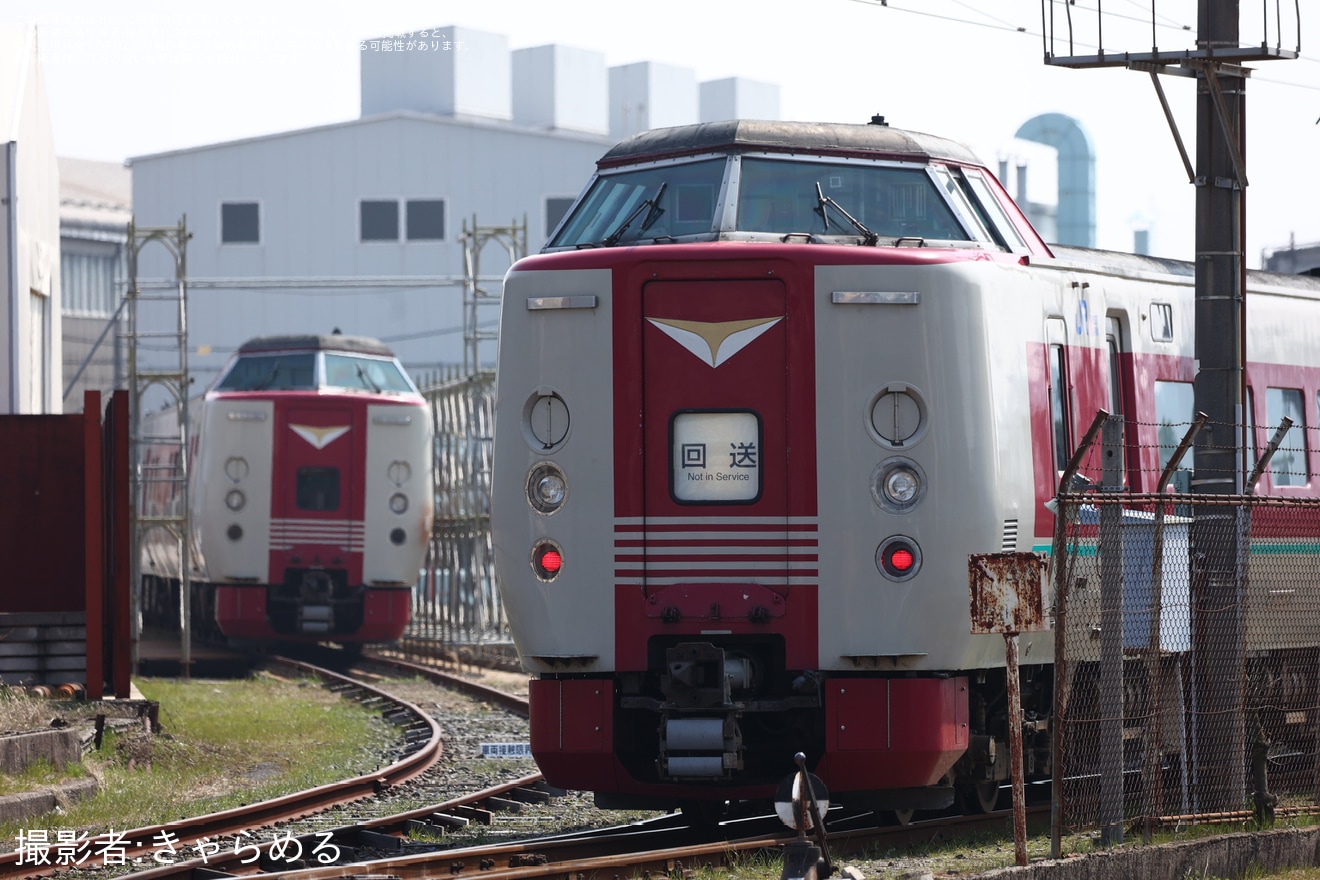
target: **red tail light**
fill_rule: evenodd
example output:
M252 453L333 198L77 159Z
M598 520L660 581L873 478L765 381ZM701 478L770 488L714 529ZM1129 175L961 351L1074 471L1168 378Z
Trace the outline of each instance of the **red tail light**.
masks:
M895 581L904 581L914 576L921 567L921 553L916 543L905 536L896 536L888 539L881 545L876 554L877 568L888 578Z
M559 552L549 548L542 555L540 561L542 568L546 571L552 574L557 573L562 565L562 557Z
M563 564L563 555L562 550L555 542L547 540L541 540L533 548L531 558L531 565L538 579L548 582L554 580L561 571Z

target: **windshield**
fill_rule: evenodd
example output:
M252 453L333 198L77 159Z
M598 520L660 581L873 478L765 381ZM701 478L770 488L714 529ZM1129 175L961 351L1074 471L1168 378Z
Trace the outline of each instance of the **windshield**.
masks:
M317 383L317 352L283 352L242 355L238 357L216 385L216 391L309 391L327 387L381 393L410 393L416 390L397 360L335 352L325 352L321 382Z
M311 352L257 354L240 356L216 386L216 390L227 391L284 390L311 390L315 388L314 379L315 353Z
M325 353L325 385L338 388L376 392L411 392L413 387L397 363L393 361L335 353Z
M638 241L712 233L716 203L724 175L725 158L683 163L599 176L548 246L561 247L610 246Z
M736 229L743 231L783 234L796 233L845 236L864 235L859 225L879 236L889 238L911 237L946 240L972 240L966 230L960 225L924 168L807 162L754 158L744 158L741 163Z

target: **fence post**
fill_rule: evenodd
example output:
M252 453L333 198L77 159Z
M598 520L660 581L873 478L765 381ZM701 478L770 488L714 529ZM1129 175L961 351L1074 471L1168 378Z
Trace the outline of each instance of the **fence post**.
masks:
M1070 583L1071 559L1067 551L1068 521L1076 515L1073 483L1083 459L1091 448L1109 413L1099 409L1092 424L1072 455L1060 478L1053 512L1056 518L1051 555L1054 567L1054 594L1055 660L1051 755L1052 761L1051 804L1051 859L1062 858L1064 752L1069 694L1067 672L1067 608Z
M1100 814L1101 841L1105 846L1123 842L1123 720L1124 716L1123 659L1123 540L1122 525L1123 507L1117 503L1104 503L1099 510L1101 591L1100 598L1100 672L1099 695L1101 721L1099 734ZM1122 417L1115 415L1106 419L1102 432L1102 493L1116 493L1122 491Z
M1143 764L1142 790L1149 798L1143 828L1143 841L1150 844L1152 833L1152 813L1158 817L1163 811L1163 775L1160 770L1163 747L1161 725L1163 714L1161 681L1163 673L1162 654L1162 627L1165 527L1165 507L1162 497L1185 456L1209 417L1204 413L1197 413L1191 425L1163 469L1156 488L1157 501L1153 513L1152 560L1152 593L1146 662L1147 684L1153 709L1153 730L1148 731Z

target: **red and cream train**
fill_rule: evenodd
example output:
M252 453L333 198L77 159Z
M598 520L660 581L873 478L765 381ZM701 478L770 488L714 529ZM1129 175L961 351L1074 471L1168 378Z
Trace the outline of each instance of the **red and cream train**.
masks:
M428 406L391 351L376 340L335 334L256 338L242 345L201 401L191 407L192 614L196 629L240 642L332 641L348 645L397 639L408 624L412 593L429 541L434 500L432 486L432 424ZM159 528L145 539L142 566L145 612L177 609L178 551ZM176 501L167 482L144 486L144 513L167 512ZM143 469L148 472L165 447L148 445ZM149 426L147 433L170 433Z
M542 253L518 262L506 276L498 363L493 532L503 600L531 686L533 755L553 785L593 791L604 806L667 807L771 796L800 750L832 794L895 810L944 806L958 793L989 807L1006 772L1007 718L1002 637L969 635L968 555L1049 549L1058 472L1098 408L1124 413L1132 439L1127 478L1134 491L1152 490L1159 473L1157 426L1191 420L1193 277L1188 264L1045 244L991 173L966 148L947 140L884 126L735 121L648 131L613 147ZM1276 400L1293 401L1313 426L1320 375L1320 279L1252 273L1248 381L1254 386L1254 425L1277 424ZM1023 701L1037 736L1026 743L1029 775L1047 777L1053 636L1022 635ZM1264 488L1296 480L1276 465Z

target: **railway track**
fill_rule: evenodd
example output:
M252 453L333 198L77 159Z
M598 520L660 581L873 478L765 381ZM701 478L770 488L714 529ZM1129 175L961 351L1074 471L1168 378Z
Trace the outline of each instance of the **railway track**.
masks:
M91 838L86 836L66 843L69 863L110 857L119 865L137 858L167 853L179 853L208 841L241 837L254 829L301 817L368 797L413 779L435 764L442 754L439 724L415 705L398 699L380 689L332 671L295 660L279 658L278 663L318 678L343 696L379 709L384 717L402 728L405 742L403 757L379 771L231 810ZM53 840L44 855L31 849L0 855L0 880L54 875L59 866L59 849Z
M229 866L235 876L263 871L262 877L307 880L338 878L388 878L392 880L426 880L441 876L479 877L483 880L519 880L523 878L588 876L605 872L617 876L644 875L648 872L680 877L685 869L733 866L738 860L757 854L776 854L795 837L773 817L758 816L727 823L721 828L694 829L675 814L648 821L583 833L566 834L502 844L449 849L411 846L392 838L388 843L373 839L367 826L343 829L339 840L349 848L356 833L361 851L395 847L399 852L317 866L314 858L280 865L272 859L249 867ZM836 856L859 852L881 841L891 847L902 847L954 835L994 829L1002 830L1012 822L1007 810L983 816L929 820L902 827L862 828L832 832L829 846ZM204 875L196 872L197 865L131 874L139 880L175 880L224 877L232 874L212 861ZM861 817L847 814L830 819L832 825L854 822ZM453 809L453 803L435 809Z
M688 867L721 866L753 852L775 852L794 836L771 817L750 817L703 829L691 828L677 815L600 830L522 840L518 842L455 848L433 842L454 829L471 824L492 825L496 813L548 802L555 794L538 774L531 774L444 802L313 833L269 832L260 844L256 830L376 794L420 774L440 759L439 726L420 709L358 679L382 665L397 673L420 676L525 716L526 700L441 670L386 657L363 658L373 669L351 671L353 678L302 662L281 660L286 666L321 677L334 690L373 705L404 727L410 755L379 772L241 809L123 833L125 860L148 855L163 863L149 869L119 876L175 880L254 875L315 878L385 876L403 878L461 875L493 878L583 874L606 870L614 874L648 871L668 873ZM1003 830L1006 814L912 823L908 827L848 828L852 825L874 825L875 817L847 816L836 810L830 816L831 849L842 855L884 839L888 847L899 847L988 827ZM49 875L32 864L19 865L13 853L0 866L0 878ZM230 848L206 841L234 840Z

